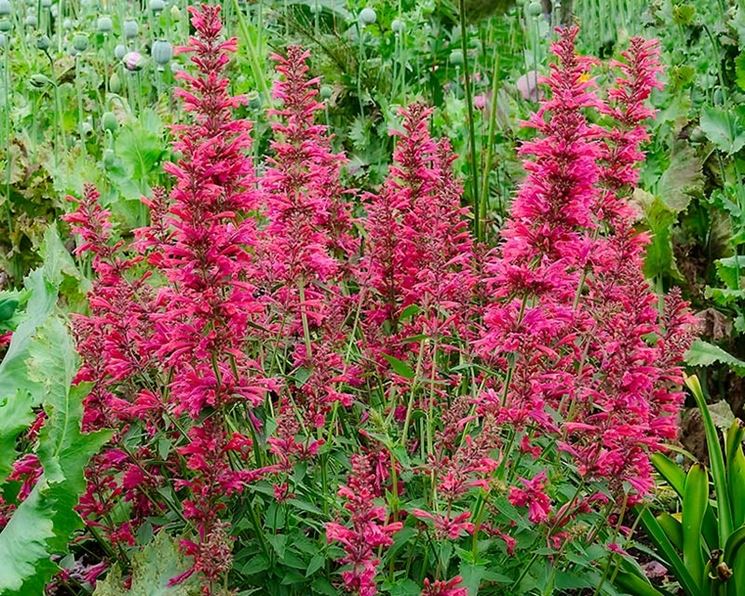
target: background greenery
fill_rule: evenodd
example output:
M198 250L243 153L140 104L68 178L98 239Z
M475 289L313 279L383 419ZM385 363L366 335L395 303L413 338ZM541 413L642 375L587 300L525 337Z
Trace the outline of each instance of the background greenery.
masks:
M715 427L730 428L734 416L742 417L745 404L745 281L743 277L745 234L745 106L745 0L577 0L551 1L333 0L222 0L227 30L239 38L240 51L232 67L232 90L250 97L243 114L255 121L256 156L267 150L269 124L266 116L273 74L271 54L295 42L312 50L312 70L321 77L326 122L352 162L345 175L360 189L375 189L385 175L393 142L387 131L397 125L397 108L419 98L434 106L433 133L451 138L474 215L473 226L481 240L494 241L521 175L515 149L527 134L519 124L536 106L535 72L545 73L552 27L573 20L581 26L580 49L602 58L615 56L631 34L660 39L666 88L652 97L658 112L636 201L640 227L652 233L644 271L660 292L678 284L701 316L704 332L687 357L701 381L702 402ZM65 194L80 194L84 181L96 184L123 231L142 224L146 215L138 198L156 184L169 184L160 163L171 158L169 125L183 116L171 93L184 58L171 53L189 35L187 0L0 0L0 290L0 333L15 327L16 312L45 306L26 304L30 291L22 289L24 276L45 259L55 289L70 311L81 308L87 276L63 260L67 231L60 228L62 240L46 231L66 211ZM683 446L704 461L708 459L704 429L692 400L692 414L684 420Z

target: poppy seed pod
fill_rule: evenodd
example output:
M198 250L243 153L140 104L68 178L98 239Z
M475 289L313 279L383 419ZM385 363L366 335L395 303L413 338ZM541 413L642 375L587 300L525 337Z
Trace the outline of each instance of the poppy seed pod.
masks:
M123 34L125 38L129 40L134 38L138 36L139 30L139 26L136 20L132 19L126 19L123 24Z
M359 14L359 19L360 23L364 26L372 24L376 22L377 18L376 13L374 9L368 7L363 9Z
M154 12L158 13L164 10L165 6L165 4L163 0L150 0L149 5L149 9Z
M123 44L118 44L114 49L114 55L117 60L122 60L126 54L127 52L126 46Z
M394 19L391 24L391 28L394 33L398 34L402 33L405 29L405 26L402 20L398 19Z
M88 38L83 34L76 34L73 40L73 48L78 52L84 52L88 47Z
M12 24L10 20L6 19L2 19L1 21L0 19L0 32L7 32L11 30L12 28Z
M151 55L155 63L160 66L163 66L169 63L173 56L173 48L170 42L163 40L156 40L153 44L151 50Z
M110 33L113 29L113 22L110 16L100 16L97 21L97 31L105 34Z
M543 13L543 8L540 2L536 1L532 1L527 7L527 12L529 16L537 17Z
M11 14L12 10L12 8L9 0L0 0L0 16L7 16Z

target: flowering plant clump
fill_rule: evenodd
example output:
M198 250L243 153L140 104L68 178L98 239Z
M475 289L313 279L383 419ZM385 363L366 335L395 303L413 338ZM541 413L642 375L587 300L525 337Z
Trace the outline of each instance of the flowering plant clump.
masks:
M256 170L249 155L250 125L232 114L244 98L231 96L225 71L237 42L223 37L219 7L191 8L195 35L181 52L191 52L194 73L179 72L188 122L174 127L179 160L166 166L174 188L157 190L146 200L151 224L122 239L91 186L66 219L82 240L76 253L90 258L94 277L87 312L73 323L83 365L76 380L93 384L84 404L84 430L114 429L112 438L86 469L87 487L77 507L87 527L89 577L103 584L133 574L132 553L170 537L184 558L161 579L171 587L217 594L254 587L269 594L411 594L526 593L600 586L627 557L627 512L653 488L649 456L675 437L682 396L680 360L692 337L692 318L679 294L672 292L660 303L641 273L646 236L633 231L634 214L627 200L637 181L649 93L659 85L656 44L633 38L604 98L590 75L595 61L575 55L573 28L559 31L547 85L550 95L527 123L537 135L521 147L526 173L498 245L490 251L471 237L450 145L429 134L430 109L418 102L403 109L389 176L378 192L364 196L343 185L344 154L334 152L327 128L319 123L319 80L309 77L308 53L294 46L278 57L270 154ZM24 457L12 474L31 486L38 464Z

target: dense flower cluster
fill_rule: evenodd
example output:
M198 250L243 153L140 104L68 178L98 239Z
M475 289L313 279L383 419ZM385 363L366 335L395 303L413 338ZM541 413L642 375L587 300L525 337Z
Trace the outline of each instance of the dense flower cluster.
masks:
M224 40L217 7L191 9L195 33L188 46L197 75L181 73L183 87L178 94L191 117L174 130L179 161L165 166L175 182L169 194L159 188L146 200L151 223L124 242L90 186L67 219L82 240L77 253L90 256L95 277L88 314L76 318L75 329L83 363L77 380L94 384L85 404L85 428L111 427L117 431L108 448L93 460L79 509L92 533L112 546L104 561L113 563L135 545L144 527L174 535L192 564L172 584L197 575L209 594L229 583L250 585L252 573L276 574L283 581L318 586L369 596L416 576L422 595L463 596L469 591L454 559L483 560L518 583L532 570L515 562L521 549L538 549L558 569L570 538L595 541L621 552L607 520L651 490L649 454L674 437L681 398L679 361L691 338L691 317L679 293L671 292L662 311L641 270L646 237L635 232L627 197L636 180L649 110L644 103L658 83L656 45L634 38L606 99L600 96L590 72L593 62L574 53L575 28L561 32L554 48L557 60L545 82L552 93L527 124L537 135L521 147L526 173L497 247L488 252L471 238L449 143L429 135L430 109L418 102L401 110L392 165L384 185L355 206L356 192L343 186L344 155L335 151L326 127L319 125L318 79L309 78L308 53L294 46L278 57L270 155L255 171L249 155L250 125L231 114L244 100L230 95L225 71L236 40ZM34 462L24 460L13 473L22 482L33 482ZM313 576L334 568L333 585ZM126 520L116 508L126 502Z

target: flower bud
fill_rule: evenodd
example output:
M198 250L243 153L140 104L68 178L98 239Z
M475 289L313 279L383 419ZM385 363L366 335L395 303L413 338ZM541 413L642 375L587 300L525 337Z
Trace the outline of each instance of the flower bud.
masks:
M112 93L117 94L121 91L121 81L119 76L116 72L111 75L109 82L109 89Z
M46 35L41 35L36 41L36 48L42 51L46 51L50 47L51 43L50 38Z
M43 74L38 73L32 75L29 80L30 85L36 89L40 89L50 84L51 84L51 80Z
M101 123L103 130L113 133L118 129L118 122L114 113L108 111L103 113Z
M140 70L144 67L145 59L140 53L135 51L126 53L122 60L125 67L128 71L135 72Z

